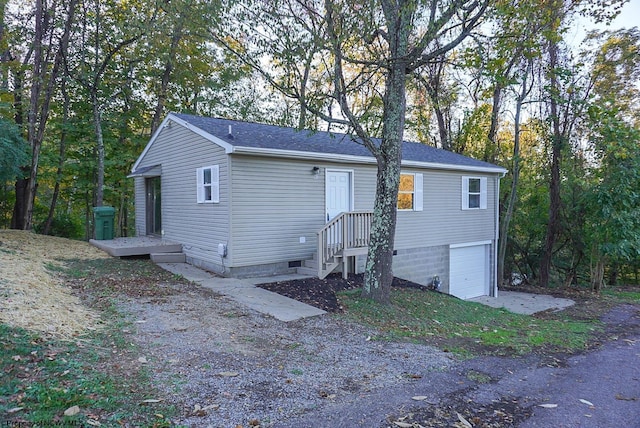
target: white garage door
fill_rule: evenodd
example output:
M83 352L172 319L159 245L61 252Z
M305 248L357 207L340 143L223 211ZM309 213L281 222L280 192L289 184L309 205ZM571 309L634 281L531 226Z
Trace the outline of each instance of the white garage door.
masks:
M488 245L482 244L483 245L460 246L450 248L450 294L463 299L468 299L489 294L489 268Z

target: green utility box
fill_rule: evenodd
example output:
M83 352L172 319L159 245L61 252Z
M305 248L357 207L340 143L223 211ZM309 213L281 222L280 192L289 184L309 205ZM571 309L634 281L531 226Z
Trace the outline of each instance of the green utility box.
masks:
M107 206L93 207L94 216L95 234L95 240L110 240L114 238L114 222L115 208Z

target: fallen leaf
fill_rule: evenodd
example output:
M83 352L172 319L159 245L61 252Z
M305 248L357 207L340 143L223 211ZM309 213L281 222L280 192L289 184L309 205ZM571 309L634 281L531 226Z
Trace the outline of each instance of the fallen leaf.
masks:
M86 423L89 425L94 426L101 426L101 423L99 421L91 419L87 419Z
M416 401L423 401L427 399L429 397L425 396L413 396L412 399Z
M15 361L20 361L22 359L20 355L16 355L12 357L12 360Z
M537 406L540 406L538 407L549 408L557 408L558 406L558 404L541 404Z
M158 403L162 401L161 399L146 399L140 402L141 405L148 404Z
M615 399L619 400L628 401L637 401L640 399L637 397L626 397L620 394L616 394L615 397Z
M141 364L146 364L148 362L146 358L146 357L143 356L138 358L138 362L143 363Z
M394 424L399 427L404 428L413 428L413 424L408 423L400 421L394 421Z
M255 427L259 427L260 425L260 421L257 419L253 419L248 421L249 425Z
M217 373L218 376L227 377L235 377L239 375L239 373L238 372L228 371L225 371Z
M468 428L472 428L474 426L464 418L460 413L456 412L457 416L459 420L464 426Z
M77 405L69 408L64 411L64 415L67 416L72 416L77 415L80 411L79 405L78 407Z
M18 412L24 409L24 407L15 407L8 410L7 409L7 413L11 414L14 413Z
M591 402L584 399L579 399L580 402L589 406L595 406Z

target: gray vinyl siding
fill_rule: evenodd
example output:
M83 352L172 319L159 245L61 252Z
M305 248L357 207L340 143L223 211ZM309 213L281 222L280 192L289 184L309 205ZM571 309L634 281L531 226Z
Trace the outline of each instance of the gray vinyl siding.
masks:
M247 266L308 259L316 250L316 232L325 225L325 169L352 171L354 180L354 210L372 210L375 198L376 166L337 163L333 164L263 157L231 156L233 194L231 212L231 244L229 249L233 256L231 266ZM462 175L479 176L483 175L434 170L402 169L403 173L423 173L423 211L399 211L395 245L395 249L412 249L488 240L493 240L495 236L495 176L488 175L487 196L487 210L461 210L462 195L461 180ZM310 172L315 165L321 168L320 174L316 177ZM300 244L300 237L304 237L306 242Z
M135 207L135 232L136 236L142 236L146 235L146 221L145 208L146 200L145 177L135 177L134 181Z
M423 172L423 211L399 211L397 221L395 248L400 249L428 247L491 240L495 239L495 196L496 175L492 175L433 170L402 169L402 172ZM462 210L462 176L481 177L487 177L487 209Z
M231 210L232 216L231 228L232 244L229 249L233 254L233 266L247 266L310 259L316 248L316 233L324 224L324 171L315 177L311 172L316 163L264 157L231 156L233 197ZM306 242L299 243L302 236Z
M162 199L162 227L165 239L174 240L183 244L183 250L187 257L194 260L194 264L204 264L215 270L222 264L217 252L218 243L227 243L229 239L229 199L228 176L228 158L223 149L188 129L178 126L164 128L137 167L162 165L161 187ZM220 169L220 203L197 204L196 168L219 165ZM146 213L144 209L137 209L137 220ZM144 188L142 194L142 205L144 208Z

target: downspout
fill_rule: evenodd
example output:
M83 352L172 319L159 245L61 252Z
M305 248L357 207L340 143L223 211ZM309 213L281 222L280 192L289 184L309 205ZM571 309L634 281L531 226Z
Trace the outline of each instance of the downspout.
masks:
M498 254L499 232L499 202L500 180L506 175L506 171L500 173L497 177L496 181L495 204L495 237L493 247L493 255L494 259L493 268L493 276L494 280L493 286L494 290L493 293L493 297L497 298L498 296L498 268Z

